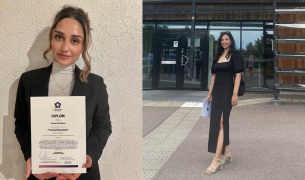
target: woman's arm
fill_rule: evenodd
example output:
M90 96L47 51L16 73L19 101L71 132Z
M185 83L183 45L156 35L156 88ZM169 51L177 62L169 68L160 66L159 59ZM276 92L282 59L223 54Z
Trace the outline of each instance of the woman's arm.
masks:
M27 94L25 86L24 76L23 74L20 78L17 91L15 107L15 111L14 115L15 119L15 131L16 137L20 145L22 151L24 155L25 161L27 161L31 156L31 131L28 122L29 114L29 110L26 104L26 96Z
M212 94L212 92L213 88L216 75L215 72L212 77L210 87L208 96L205 98L208 100L208 104L209 104Z
M232 106L234 106L238 105L238 93L241 80L241 73L236 73L235 76L234 84L234 88L232 97L232 101L231 102Z
M31 131L29 123L29 108L27 105L26 101L30 96L30 85L25 81L29 79L29 76L25 76L23 73L20 78L17 91L14 116L16 120L15 121L15 131L16 137L20 145L22 152L23 152L26 163L26 172L25 176L26 180L30 176L32 168L31 163ZM50 173L40 174L32 174L38 179L47 179L58 176L58 174L49 172Z
M236 95L237 97L239 88L240 84L241 78L241 73L236 73L235 76L234 86L233 95Z
M112 128L110 118L109 112L108 95L106 90L106 86L103 81L103 79L101 79L100 83L97 90L95 91L98 93L97 98L97 105L95 109L94 114L92 118L92 125L91 127L89 136L86 141L87 147L87 155L91 156L92 162L92 167L96 165L98 161L102 154L104 148L108 139L108 138L112 132Z

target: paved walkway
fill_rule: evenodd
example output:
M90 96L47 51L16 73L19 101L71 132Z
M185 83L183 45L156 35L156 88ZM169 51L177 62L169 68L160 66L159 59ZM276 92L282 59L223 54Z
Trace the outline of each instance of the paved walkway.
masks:
M305 147L304 132L305 102L305 96L296 96L280 97L283 101L283 106L273 106L269 105L272 99L269 94L247 94L242 98L240 98L238 106L233 108L230 118L230 138L233 160L231 164L225 165L223 170L209 177L211 179L218 179L222 178L233 179L305 179L304 164L305 157L302 152ZM184 94L187 92L172 92L172 93L160 91L158 97L163 97L163 101L149 100L143 100L143 171L145 180L182 179L203 179L208 178L203 172L209 165L214 155L207 152L207 143L209 127L209 118L199 116L201 113L202 102L198 101L171 101L167 99L175 99L175 97L165 98L166 94ZM196 95L201 97L202 92L191 92ZM144 91L143 98L147 97Z

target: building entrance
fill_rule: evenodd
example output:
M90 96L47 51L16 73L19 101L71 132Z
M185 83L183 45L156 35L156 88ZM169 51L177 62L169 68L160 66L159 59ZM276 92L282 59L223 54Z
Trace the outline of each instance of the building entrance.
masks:
M154 67L155 67L153 78L153 89L206 89L207 71L205 64L208 62L206 57L207 53L206 54L207 49L206 32L204 31L195 34L195 42L194 49L191 45L191 35L190 31L163 31L165 30L157 32L156 40L156 54Z

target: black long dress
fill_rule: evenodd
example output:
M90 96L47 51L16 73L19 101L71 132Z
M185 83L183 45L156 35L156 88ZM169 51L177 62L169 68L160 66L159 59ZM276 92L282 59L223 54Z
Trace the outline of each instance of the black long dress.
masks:
M222 113L223 115L223 129L224 139L223 143L222 154L224 154L225 148L229 143L229 118L232 107L231 102L234 86L234 81L233 77L235 73L243 72L244 69L243 58L240 52L236 51L231 57L230 61L222 63L214 62L212 66L211 72L216 74L216 75L212 92L212 102L210 122L209 138L208 147L208 152L216 153L217 144L221 118Z

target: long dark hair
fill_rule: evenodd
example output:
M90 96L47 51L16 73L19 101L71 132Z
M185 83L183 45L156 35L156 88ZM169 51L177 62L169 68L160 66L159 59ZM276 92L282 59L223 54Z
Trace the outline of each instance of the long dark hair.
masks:
M82 82L87 82L87 78L91 70L91 58L88 52L88 50L91 44L91 34L90 21L87 13L85 12L80 8L68 5L65 5L55 16L53 23L50 29L49 36L50 45L48 49L46 50L45 51L43 55L46 60L48 61L46 54L50 52L51 50L51 43L53 31L56 26L57 26L58 22L65 18L71 18L77 20L81 25L83 29L84 33L84 42L83 40L84 49L82 55L82 57L85 63L85 67L82 71L81 69L80 77L79 77Z
M236 52L235 41L231 33L229 32L223 32L220 34L220 38L219 36L217 46L217 51L215 57L214 56L214 61L217 62L222 54L223 54L224 50L224 49L221 44L221 40L224 35L226 35L230 38L231 42L231 44L228 52L225 57L227 58L225 59L229 59L231 55L235 52Z

